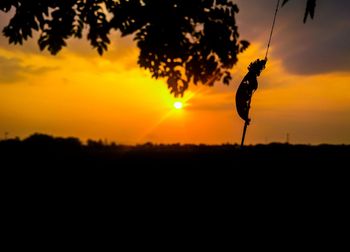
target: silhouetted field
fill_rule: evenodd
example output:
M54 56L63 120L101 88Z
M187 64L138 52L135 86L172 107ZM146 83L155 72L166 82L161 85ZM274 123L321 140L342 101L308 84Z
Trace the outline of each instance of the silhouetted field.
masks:
M131 146L112 144L105 144L100 141L89 140L86 145L76 138L60 138L39 134L35 134L23 140L15 139L4 140L0 142L0 156L3 168L14 167L58 167L65 168L72 167L89 168L94 167L127 168L161 168L165 170L170 168L183 169L187 168L194 169L230 169L235 170L239 169L256 168L262 169L277 168L281 170L291 167L295 169L305 168L314 169L327 166L329 168L347 168L350 155L350 145L322 145L316 146L273 143L266 145L247 146L242 149L237 145L182 145L178 144L168 145L156 145L149 143L141 145Z
M259 230L271 226L291 228L305 233L306 238L309 234L309 228L299 228L309 224L322 232L329 223L342 223L345 210L348 188L347 164L350 151L350 146L332 146L328 145L316 146L277 144L250 146L241 149L236 145L207 146L203 145L156 145L148 144L135 146L106 145L101 142L89 141L85 146L76 138L55 138L43 135L34 135L24 140L13 139L0 142L0 174L2 193L2 201L6 212L5 217L14 216L10 221L18 220L22 223L27 223L30 219L30 228L40 220L48 225L63 225L68 233L77 231L66 227L74 223L84 228L88 225L94 225L94 219L114 226L114 221L119 222L115 225L120 228L121 222L123 233L135 229L150 232L149 227L160 227L163 234L164 227L179 230L189 236L195 230L202 229L206 232L210 229L215 230L216 235L227 240L231 240L231 229L240 222L245 231L253 223L262 224Z
M35 197L39 198L41 203L49 199L57 199L74 203L82 198L88 203L91 197L96 201L113 202L122 200L124 205L140 205L129 211L135 211L150 204L162 206L165 202L170 209L175 202L181 202L181 206L194 205L198 202L211 202L206 208L215 211L233 211L231 203L237 200L246 205L271 203L278 206L283 201L283 207L290 208L290 202L308 205L315 201L323 202L326 198L328 208L333 204L341 204L348 190L348 178L350 146L321 145L317 146L281 144L258 145L241 148L237 145L208 146L204 145L159 145L147 144L135 146L128 146L112 144L106 145L99 141L89 141L85 145L75 138L56 138L45 135L35 134L23 140L13 139L0 141L0 169L3 188L12 201L23 198L29 200Z

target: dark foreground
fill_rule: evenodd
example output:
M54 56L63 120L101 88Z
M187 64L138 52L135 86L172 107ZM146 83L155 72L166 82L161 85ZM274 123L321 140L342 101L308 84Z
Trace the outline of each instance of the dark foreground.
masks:
M222 218L222 223L231 222L232 214L238 210L238 216L250 215L248 219L255 217L270 220L259 215L268 211L270 215L281 214L286 210L291 212L288 216L292 222L311 205L316 205L317 211L333 211L335 217L347 202L349 187L349 171L350 146L321 145L317 146L278 144L248 146L242 149L235 145L208 146L202 145L156 145L148 144L137 146L106 145L100 142L89 141L87 145L82 145L78 139L70 138L64 139L41 135L34 135L24 140L8 140L0 142L0 164L1 178L4 195L9 197L10 202L26 202L26 206L30 206L35 198L35 204L53 204L55 209L60 201L73 206L82 202L88 203L87 208L98 209L124 209L125 216L131 215L135 218L146 215L152 216L172 213L165 218L171 218L185 212L186 218L202 218L200 213L206 213L204 218ZM314 209L309 216L316 216Z
M159 145L147 144L135 146L128 146L112 144L106 144L96 141L90 141L84 146L77 138L56 138L45 135L35 134L24 140L14 139L0 141L0 158L3 169L16 168L43 167L48 168L52 167L67 168L71 167L78 168L95 168L104 167L124 169L128 168L139 169L160 168L164 170L175 169L180 170L185 168L188 172L193 169L232 170L239 170L248 168L266 170L272 168L282 170L289 167L295 170L303 168L309 169L321 169L322 167L330 169L348 169L349 165L350 151L350 145L321 145L317 146L281 144L277 143L265 145L246 146L242 149L237 145L222 145L218 146L196 145Z

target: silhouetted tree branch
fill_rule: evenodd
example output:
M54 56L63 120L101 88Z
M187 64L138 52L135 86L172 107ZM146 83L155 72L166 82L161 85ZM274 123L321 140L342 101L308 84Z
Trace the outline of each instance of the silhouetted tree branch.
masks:
M66 44L67 39L73 37L82 38L84 29L87 31L87 39L100 55L107 50L110 43L109 35L112 30L117 30L121 32L122 36L133 35L137 45L140 49L138 63L141 67L149 70L154 78L166 78L169 89L176 96L183 95L190 82L203 84L211 86L218 81L229 84L231 77L229 70L237 63L237 55L245 50L249 46L249 42L239 39L239 35L235 20L235 14L239 11L237 5L230 0L38 0L34 1L22 0L0 0L0 10L8 12L12 9L14 14L9 23L3 30L3 34L8 38L10 43L22 45L24 41L32 37L34 30L40 33L38 43L41 50L47 50L55 56ZM311 16L313 16L313 12L307 11Z
M307 0L305 13L304 16L303 22L306 23L308 16L310 16L313 20L316 6L316 0ZM287 2L291 1L289 0L284 0L282 4L283 7Z

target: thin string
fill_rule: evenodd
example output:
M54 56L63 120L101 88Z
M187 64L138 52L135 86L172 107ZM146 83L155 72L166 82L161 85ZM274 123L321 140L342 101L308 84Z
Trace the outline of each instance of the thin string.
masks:
M277 4L275 12L272 26L271 30L268 44L265 57L265 60L267 60L267 58L271 42L274 29L276 21L277 14L279 9L280 4L280 0L277 0Z

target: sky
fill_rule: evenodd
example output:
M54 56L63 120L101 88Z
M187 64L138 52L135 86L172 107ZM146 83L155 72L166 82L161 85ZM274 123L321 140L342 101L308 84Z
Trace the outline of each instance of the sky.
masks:
M113 33L109 51L101 58L85 40L69 40L68 45L56 56L40 51L35 40L30 40L22 46L9 45L5 37L0 36L0 138L4 138L7 131L9 137L24 138L36 132L65 137L74 136L83 140L100 139L123 144L138 144L147 142L162 143L198 143L209 144L240 143L244 123L235 112L235 93L251 61L264 57L276 2L275 0L236 0L240 10L236 18L241 38L251 42L249 49L240 55L238 64L232 69L233 80L229 86L218 83L213 87L191 85L182 99L175 99L170 93L163 79L153 80L149 73L137 66L138 50L131 37L121 38L118 33ZM253 96L250 115L252 119L246 137L246 144L285 142L288 134L290 144L350 144L350 0L318 0L315 18L303 24L305 0L293 0L279 11L267 66L259 78L259 88ZM8 17L0 12L0 29L4 26ZM183 101L183 109L178 110L172 105L177 101Z

